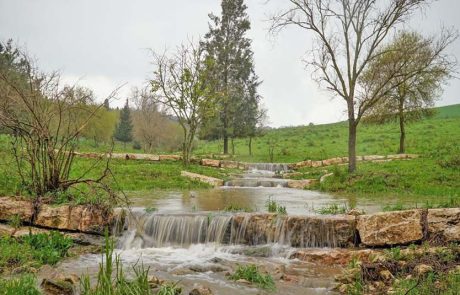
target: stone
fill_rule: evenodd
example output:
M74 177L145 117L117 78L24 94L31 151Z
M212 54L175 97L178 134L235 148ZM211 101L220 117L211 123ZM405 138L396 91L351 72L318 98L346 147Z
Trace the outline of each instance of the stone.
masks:
M288 180L287 185L289 188L300 189L304 189L309 187L316 182L318 181L314 179L305 179L303 180Z
M428 229L428 234L429 238L433 238L437 237L441 238L445 242L460 242L460 208L446 208L444 209L429 209L427 217Z
M159 155L159 160L162 161L168 160L171 161L178 161L182 159L182 157L178 155Z
M86 233L103 234L104 230L106 226L111 226L113 219L112 213L106 210L94 207L90 207L81 205L77 206L72 206L66 205L58 206L42 205L40 207L34 224L37 225L49 228L74 231L78 231Z
M152 288L156 288L161 286L165 281L155 276L151 276L148 281L150 287Z
M194 180L209 184L215 187L218 187L223 186L224 182L223 180L207 176L189 172L187 171L181 171L181 176L189 178L193 180Z
M429 272L433 271L433 267L429 265L424 264L420 264L416 266L415 265L414 272L417 276L422 276L428 273Z
M201 161L201 165L204 166L219 168L221 163L221 161L220 160L210 159L202 159Z
M338 158L334 158L323 160L322 162L323 166L331 166L336 165L344 163L343 162L342 158L336 157Z
M334 175L334 173L328 173L326 174L322 176L321 175L320 182L321 183L322 183L328 178Z
M221 161L220 165L222 168L231 169L238 169L239 167L239 163L235 161Z
M357 216L363 215L365 214L364 210L356 209L358 208L354 208L349 210L345 213L348 215Z
M210 288L202 285L198 285L196 284L190 292L189 295L213 295L213 293Z
M303 161L296 163L295 162L295 166L296 168L311 167L312 165L312 161L310 160L305 160L307 161Z
M153 161L160 161L160 157L159 155L149 154L126 154L125 157L125 159L130 160L136 160Z
M363 245L370 246L382 246L403 245L419 241L423 239L422 210L405 210L407 211L389 212L383 212L370 215L362 215L357 217L357 229Z
M363 161L375 161L382 160L386 159L386 156L376 155L366 155L368 156L363 156Z
M384 281L388 282L391 281L394 277L390 271L386 269L379 271L379 275Z
M32 218L34 210L32 202L19 197L0 197L0 220L5 221L9 221L12 217L18 216L24 222L30 222Z
M41 286L42 289L46 295L71 295L75 294L74 289L74 285L71 283L67 281L58 280L50 279L43 279Z
M238 283L247 284L248 284L248 285L252 283L245 279L239 279L235 281Z
M300 249L302 250L297 250L289 256L289 259L296 259L307 262L313 263L319 265L340 265L344 266L347 265L355 258L362 262L370 262L371 258L381 252L370 249L357 250L349 249Z
M312 161L311 163L311 167L312 167L314 168L323 166L323 165L322 161Z

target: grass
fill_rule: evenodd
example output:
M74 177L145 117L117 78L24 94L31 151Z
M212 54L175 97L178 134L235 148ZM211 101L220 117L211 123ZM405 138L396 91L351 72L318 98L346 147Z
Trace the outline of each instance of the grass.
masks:
M253 212L254 210L252 208L241 206L240 205L231 203L232 204L227 205L223 210L223 211L228 212Z
M52 232L50 233L42 233L25 236L17 239L12 237L0 237L0 273L7 273L14 270L16 272L26 272L37 268L45 264L53 265L60 261L64 257L68 256L68 250L72 247L73 243L71 239L63 236L60 232Z
M265 135L253 140L253 155L249 156L247 146L247 139L235 139L235 159L252 162L269 162L269 144L270 140L277 142L274 158L274 162L296 162L309 159L318 160L340 156L347 156L347 139L348 133L346 121L331 124L277 128L266 131ZM441 144L447 142L455 143L460 141L460 104L445 107L437 108L437 114L433 117L407 125L407 152L423 155L434 150ZM382 125L361 124L358 130L357 154L364 155L380 154L384 155L397 153L399 145L399 125L395 123ZM195 152L197 154L221 153L222 144L218 141L211 142L201 142Z
M316 213L324 215L331 215L344 214L348 211L348 207L344 204L342 205L334 203L333 203L319 209L315 210Z
M41 295L42 293L37 289L37 285L36 280L34 276L29 274L18 277L19 278L7 279L0 278L0 295L19 295L17 294L26 295Z
M102 262L99 264L99 268L96 285L92 285L89 276L83 276L81 280L81 295L152 295L153 293L150 287L148 279L149 268L145 268L142 264L133 266L134 278L130 279L127 278L124 272L120 256L113 253L114 247L114 243L112 239L108 237L108 233L106 233L105 241L105 245Z
M283 214L287 214L287 212L286 207L281 205L277 203L278 202L270 197L269 197L266 203L267 208L268 212L273 213Z
M273 278L268 274L262 274L259 270L257 266L253 264L248 265L240 265L236 270L229 278L233 280L238 280L243 279L249 282L256 284L260 288L272 291L277 290Z

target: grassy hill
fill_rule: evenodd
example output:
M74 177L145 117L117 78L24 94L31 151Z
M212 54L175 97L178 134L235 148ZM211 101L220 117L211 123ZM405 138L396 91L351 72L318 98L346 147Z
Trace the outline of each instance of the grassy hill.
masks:
M287 127L269 130L262 136L253 140L253 155L249 156L247 144L248 139L235 139L235 159L253 162L269 162L269 142L275 142L273 162L294 162L309 159L324 159L339 156L347 156L347 149L348 131L346 122L308 126ZM430 156L434 153L451 145L456 145L460 143L460 104L436 108L436 115L408 125L407 130L407 153L413 153ZM358 131L357 151L359 155L382 154L393 154L398 151L399 141L399 124L394 123L382 125L361 124ZM222 152L222 142L217 140L212 142L201 142L195 151L196 154L218 154Z

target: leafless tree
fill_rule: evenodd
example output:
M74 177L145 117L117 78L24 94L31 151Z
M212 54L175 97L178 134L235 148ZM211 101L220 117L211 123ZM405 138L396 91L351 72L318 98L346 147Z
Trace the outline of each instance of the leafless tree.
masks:
M21 53L19 58L21 62L21 72L11 67L1 67L0 72L0 102L0 123L3 128L10 130L13 149L18 171L23 183L36 198L36 206L43 197L58 192L65 192L71 187L83 184L87 184L93 188L102 187L111 192L109 188L101 182L108 175L110 158L106 159L106 169L99 177L93 178L86 177L89 171L83 172L80 176L72 177L71 173L74 161L78 137L99 108L92 106L89 102L91 93L75 86L61 87L60 77L57 72L47 74L40 72L31 60L26 54ZM108 99L114 96L113 92Z
M378 101L384 94L390 81L397 73L397 69L379 86L375 88L373 93L364 93L359 84L359 79L370 63L383 53L379 51L391 35L394 28L403 23L415 12L431 1L427 0L288 0L289 8L276 14L272 18L271 32L275 32L287 26L293 25L312 32L315 40L313 49L306 63L313 68L313 76L320 85L331 91L336 96L343 98L347 105L349 132L348 146L349 166L349 172L356 171L356 149L357 127L361 119L368 109Z
M154 95L155 101L161 104L176 117L183 131L182 150L183 162L186 166L189 164L193 143L197 130L201 124L203 119L211 112L213 107L212 100L208 94L206 83L205 59L201 48L191 42L180 45L173 54L169 55L166 52L161 54L153 53L155 70L153 79L151 81L152 90Z

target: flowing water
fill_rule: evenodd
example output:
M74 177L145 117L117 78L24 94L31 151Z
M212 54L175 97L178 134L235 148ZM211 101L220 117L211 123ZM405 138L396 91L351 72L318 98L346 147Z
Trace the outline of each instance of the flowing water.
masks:
M273 294L307 295L312 294L331 294L334 283L333 277L341 272L341 268L309 263L289 258L296 247L337 247L338 243L334 229L330 223L319 221L314 210L331 203L348 203L348 199L338 198L318 192L285 188L286 180L275 178L279 173L289 170L286 164L268 164L261 163L251 165L245 174L226 183L225 187L215 189L183 192L175 191L152 192L152 194L133 194L131 198L134 206L123 223L124 231L118 233L117 252L127 266L141 262L152 270L150 272L163 279L180 282L186 295L198 283L209 286L215 294L229 295L240 294L266 294L263 290L247 284L234 282L228 279L227 274L232 272L241 264L255 264L275 278L277 289ZM84 255L76 259L65 261L52 271L58 272L82 274L87 273L94 275L101 260L101 255ZM264 219L267 214L255 213L230 213L221 211L227 206L234 205L260 212L266 212L266 203L269 197L285 207L289 215L268 220ZM369 211L378 211L379 207L371 203L360 206ZM295 215L304 217L300 223L295 223Z

